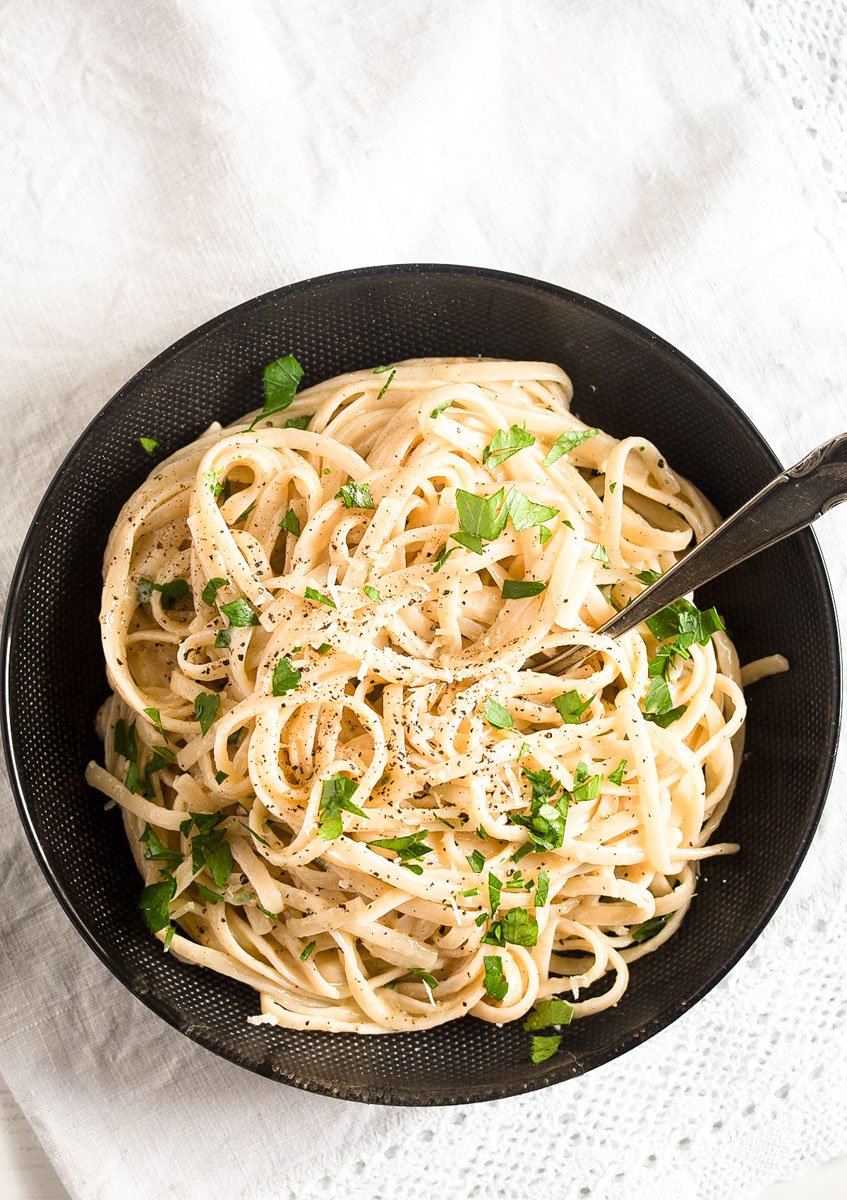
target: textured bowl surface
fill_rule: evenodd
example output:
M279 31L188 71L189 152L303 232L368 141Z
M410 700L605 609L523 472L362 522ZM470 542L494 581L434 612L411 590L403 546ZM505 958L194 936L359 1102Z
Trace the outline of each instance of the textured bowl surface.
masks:
M85 764L102 753L93 726L95 711L107 694L97 623L103 550L120 507L151 469L136 439L154 432L166 454L189 442L216 418L226 422L261 403L261 371L267 361L292 351L305 367L305 386L345 371L422 355L470 355L558 361L573 378L578 416L616 436L644 434L726 514L776 474L780 464L746 417L705 373L661 339L594 301L534 280L471 268L409 265L347 272L286 287L231 310L184 338L148 365L106 405L75 445L50 486L27 537L12 587L3 641L4 736L20 812L37 860L73 923L115 975L147 1005L195 1041L248 1069L309 1090L371 1102L424 1105L477 1101L530 1090L588 1071L662 1029L706 993L743 954L773 914L808 847L825 798L838 730L839 656L833 603L815 540L805 532L757 557L702 591L706 603L718 605L744 661L779 650L793 663L789 673L762 681L751 691L746 749L737 791L720 835L743 846L740 855L708 864L682 930L661 951L634 964L629 988L619 1006L569 1027L560 1054L537 1067L529 1061L527 1036L518 1023L499 1029L471 1018L424 1032L375 1037L291 1031L246 1024L259 1005L251 989L174 960L145 932L136 907L140 886L119 818L83 781Z

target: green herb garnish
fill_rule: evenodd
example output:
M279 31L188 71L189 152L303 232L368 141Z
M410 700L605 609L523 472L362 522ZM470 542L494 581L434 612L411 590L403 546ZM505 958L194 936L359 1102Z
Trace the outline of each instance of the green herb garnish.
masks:
M294 667L290 659L286 656L280 656L275 665L272 678L272 696L280 697L297 688L300 684L302 672Z
M136 598L141 603L149 602L152 598L153 591L157 591L161 594L163 607L168 608L171 601L182 598L187 594L189 589L187 580L183 578L178 578L162 584L156 583L145 577L140 577L136 587Z
M303 376L303 371L297 359L291 355L286 355L266 365L263 372L264 407L248 427L247 432L252 431L259 420L285 410L291 405Z
M148 455L152 455L158 447L158 440L154 437L139 437L138 441L141 446Z
M208 869L213 881L218 888L224 888L234 865L229 843L224 840L226 830L221 826L226 816L222 813L201 813L189 812L187 819L180 824L180 830L185 837L189 836L193 827L197 832L191 839L192 869L195 875L205 868Z
M517 580L506 579L503 584L501 595L501 599L521 599L538 595L546 589L546 583L542 581L528 580Z
M412 861L426 856L433 848L426 843L427 831L421 831L417 833L393 838L371 840L368 845L390 850L397 853L401 865L417 874L422 874L422 868Z
M308 961L314 950L317 943L312 939L304 948L300 955L300 960L304 962Z
M553 699L552 703L559 713L564 724L579 724L583 715L590 706L594 698L593 696L583 702L576 688Z
M364 811L352 802L351 798L358 789L358 782L339 773L322 782L319 809L319 836L326 840L334 840L342 835L343 829L341 812L346 811L362 817L366 817Z
M354 508L374 510L375 506L371 493L369 483L360 483L351 480L348 484L342 485L335 497L341 499L345 508Z
M609 781L618 786L622 786L627 767L627 760L622 758L614 770L607 777Z
M253 606L244 597L240 597L229 603L220 606L220 611L228 620L231 627L247 627L259 625L258 614Z
M139 904L144 921L150 931L154 933L166 928L170 925L169 904L176 892L176 881L172 876L164 880L148 885L142 891Z
M331 598L311 587L306 587L304 594L305 598L318 602L336 610L337 606Z
M582 431L568 431L559 436L553 444L544 459L542 465L548 467L558 460L563 455L571 451L582 443L595 436L601 431L597 429L589 429Z
M363 591L367 598L373 602L377 602L381 601L381 595L379 590L369 585L364 585Z
M536 919L530 916L527 910L522 908L514 908L503 914L502 918L492 924L489 930L482 938L482 943L502 946L506 944L514 944L528 947L536 945L538 933L538 924Z
M229 585L229 580L221 577L214 577L207 582L201 594L201 597L204 603L210 606L214 604L218 590L221 588Z
M547 1036L533 1035L531 1041L530 1057L532 1062L537 1065L552 1057L559 1049L562 1039L562 1035L551 1035Z
M168 848L160 839L156 832L148 823L140 836L139 841L145 845L144 859L148 861L163 861L179 865L183 860L182 853Z
M535 443L536 438L525 429L513 424L508 431L500 429L496 432L490 443L484 449L482 459L483 464L488 464L490 469L498 467L509 458L531 445Z
M548 900L549 886L549 875L547 871L542 869L539 873L534 900L534 904L536 908L545 906Z
M202 736L207 733L220 709L221 703L220 695L214 693L199 693L194 700L194 710L196 718L200 725Z
M672 914L669 913L661 916L654 916L643 923L630 929L630 936L634 942L638 943L646 941L657 935L669 920Z
M500 899L502 890L502 881L493 872L489 872L487 883L490 910L492 919L495 915L500 903Z
M484 719L492 728L497 730L510 729L514 727L514 719L507 709L492 697L488 697L484 702L482 711Z
M491 955L483 957L484 969L484 987L487 994L496 1001L502 1001L506 996L508 989L508 983L504 976L502 968L502 961L499 955Z
M293 510L289 509L288 511L280 522L280 528L296 537L300 536L301 530L301 524L299 519Z
M519 531L542 525L546 521L557 515L560 510L534 502L516 489L512 489L507 498L508 514L514 528Z
M473 872L477 874L481 873L484 868L486 862L485 858L479 850L475 849L470 854L466 856L468 862Z
M299 416L287 419L284 423L283 428L291 428L304 430L308 428L314 414L303 414Z
M558 996L540 1001L530 1012L523 1024L524 1031L532 1032L554 1026L558 1027L570 1025L574 1012L573 1006Z

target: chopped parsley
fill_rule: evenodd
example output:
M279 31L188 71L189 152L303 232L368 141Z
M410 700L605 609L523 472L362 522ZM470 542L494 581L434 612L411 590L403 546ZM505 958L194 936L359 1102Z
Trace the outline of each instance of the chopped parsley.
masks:
M499 429L483 451L482 462L488 465L490 469L498 467L509 458L533 444L537 439L525 429L513 424L508 431Z
M424 841L427 835L426 830L416 833L393 838L372 840L368 845L378 847L396 852L401 864L415 874L422 874L422 867L412 860L423 858L434 849Z
M500 488L497 492L486 498L460 489L456 490L456 505L459 518L460 530L464 533L469 533L489 542L495 540L503 533L508 515L508 507L505 501L504 489Z
M461 545L477 554L482 554L484 549L482 540L479 536L469 533L459 532L451 534L451 538Z
M552 1057L559 1049L562 1039L562 1035L551 1035L547 1036L533 1035L531 1041L530 1057L532 1062L537 1065Z
M220 785L229 778L229 774L222 770L218 770L215 774L214 778L216 783Z
M673 706L673 702L668 684L664 678L657 676L652 679L644 698L644 714L645 718L665 728L680 718L687 709L687 705Z
M280 697L297 688L300 684L302 672L294 667L290 659L286 656L280 656L275 665L272 678L272 696Z
M499 906L502 889L502 881L493 872L489 872L487 884L490 911L493 918Z
M484 971L484 987L487 994L496 1001L502 1001L506 996L508 989L508 984L503 974L502 961L499 955L492 955L483 957Z
M602 774L589 775L587 766L585 762L579 761L574 776L574 785L572 796L573 802L582 802L596 799L600 793L602 781Z
M589 439L597 435L600 430L592 428L582 431L568 431L560 435L553 444L544 459L542 465L547 468L561 457Z
M530 839L522 853L529 853L534 848L541 850L553 850L562 846L570 799L562 784L546 770L533 771L523 768L523 774L531 786L530 814L516 814L509 817L510 822L526 829Z
M379 401L388 389L396 374L396 368L383 367L385 368L377 368L373 373L382 373L387 371L388 373L386 380L377 394L376 399Z
M425 985L431 989L437 988L440 982L434 975L422 968L410 968L410 973L418 976Z
M618 786L622 786L625 774L627 770L627 760L623 757L612 772L607 777L609 781Z
M342 485L335 497L341 499L345 508L354 508L374 510L375 506L371 493L369 483L359 483L351 480L348 484Z
M542 907L546 905L548 899L549 887L549 875L547 871L542 869L539 873L536 889L533 902L536 908Z
M300 955L300 960L304 962L308 961L314 950L317 943L312 939L304 948Z
M343 831L341 811L347 811L362 817L366 816L363 810L352 802L351 798L358 789L358 784L354 779L337 774L322 782L319 809L319 836L326 840L333 840L341 836Z
M299 416L287 419L284 423L284 428L291 428L304 430L308 428L314 414L303 414Z
M229 844L225 839L225 829L221 826L226 817L222 812L212 813L199 813L189 812L187 819L180 824L180 831L185 837L189 837L193 826L197 833L191 838L192 870L195 875L205 868L218 888L225 887L234 866L234 862Z
M557 515L560 510L534 502L516 489L512 489L507 498L508 514L514 528L519 531L542 525L546 521Z
M138 440L141 446L148 455L152 455L158 447L158 440L154 437L147 437L141 436Z
M301 530L301 524L299 519L293 510L289 509L280 522L280 528L296 537L300 536Z
M605 546L602 544L598 544L592 552L590 557L595 560L607 565L609 564L609 561Z
M488 931L482 938L482 943L500 946L507 944L513 944L528 947L536 945L538 934L538 924L536 919L530 916L527 910L523 908L514 908L503 914L502 918L492 924Z
M201 734L205 736L219 712L221 704L220 696L216 693L201 693L194 698L194 711L201 728Z
M669 920L672 914L669 913L661 916L654 916L643 923L630 929L630 936L634 942L639 943L649 940L661 931Z
M540 1001L529 1013L523 1025L524 1031L533 1032L553 1026L557 1027L566 1026L571 1023L574 1012L573 1006L558 996Z
M183 578L178 578L162 584L156 583L146 577L140 577L136 587L136 598L141 603L149 602L152 598L153 592L157 590L161 595L163 607L168 608L171 602L187 595L189 588L187 580Z
M144 859L148 861L163 861L177 865L183 861L183 856L181 852L172 850L163 843L155 831L148 822L138 840L145 845Z
M510 729L514 727L514 719L507 709L492 697L487 697L483 705L483 716L485 720L492 728L497 730Z
M337 606L331 598L311 587L306 587L304 594L305 598L315 601L336 610Z
M564 724L579 724L583 715L590 706L594 698L593 696L583 702L576 688L553 699L552 703L559 713Z
M224 896L220 892L214 891L198 881L194 882L202 899L211 904L216 905L220 903L224 900Z
M214 577L207 582L203 589L201 596L204 603L211 606L215 603L216 596L219 589L229 585L229 580L222 577Z
M247 627L259 625L258 614L250 602L243 597L239 598L229 603L220 606L220 612L227 617L230 627Z
M542 546L553 536L553 531L546 525L539 525L539 541Z
M379 590L369 585L365 585L363 588L364 595L373 602L377 602L381 601L381 595Z
M232 635L231 628L224 629L221 629L216 632L214 643L214 648L229 648L231 644L231 639Z
M636 578L647 585L651 585L661 578L662 572L648 569L636 573Z
M167 734L163 726L159 709L151 707L143 710L144 712L156 726L160 733L163 739L167 742L168 739Z
M472 853L466 856L468 862L473 872L479 875L484 868L486 862L485 858L479 850L475 848Z
M441 415L451 404L452 402L448 400L439 405L430 412L430 418L434 419Z
M296 358L289 354L266 365L263 372L264 407L246 430L251 431L259 420L285 410L291 405L303 376L303 370Z
M538 595L546 589L546 583L542 581L528 580L517 580L506 579L503 584L501 595L501 599L521 599Z
M143 919L149 930L154 933L166 928L170 925L169 905L176 892L176 881L172 876L164 880L147 886L142 891L139 904Z
M707 645L713 633L723 630L725 626L715 608L700 610L683 597L674 602L646 621L647 626L659 643L673 639L673 648L678 651L687 650L692 644Z
M456 548L454 547L448 549L445 543L438 550L433 566L434 573L439 572Z

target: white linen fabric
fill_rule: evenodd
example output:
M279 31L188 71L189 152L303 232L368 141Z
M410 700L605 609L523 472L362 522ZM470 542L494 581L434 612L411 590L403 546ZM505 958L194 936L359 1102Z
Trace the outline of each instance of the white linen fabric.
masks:
M242 299L302 277L351 266L414 260L482 264L546 278L607 302L669 338L730 390L786 462L847 425L843 388L847 361L844 217L815 150L768 71L756 22L733 0L710 6L640 0L613 6L598 0L464 0L317 0L305 6L271 1L6 0L0 37L2 128L2 396L4 520L0 529L0 569L6 584L36 502L74 438L119 384L172 339ZM809 856L776 918L739 966L697 1007L651 1041L582 1079L521 1098L446 1110L372 1108L303 1094L244 1072L187 1041L132 998L78 938L52 897L27 848L5 780L0 795L0 1069L73 1197L197 1197L380 1200L411 1194L459 1197L542 1194L599 1200L744 1198L768 1183L847 1151L847 1021L844 1014L847 770L842 753L826 813ZM837 595L847 597L844 512L829 517L819 532Z

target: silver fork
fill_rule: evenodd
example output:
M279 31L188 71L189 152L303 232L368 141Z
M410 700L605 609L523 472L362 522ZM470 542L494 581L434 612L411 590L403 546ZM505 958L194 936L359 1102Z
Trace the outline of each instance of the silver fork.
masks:
M795 465L785 470L756 494L662 576L596 632L613 638L621 636L681 597L776 543L808 526L847 497L847 433L842 433L813 450ZM591 648L576 645L545 661L533 658L533 670L564 675L596 652Z

